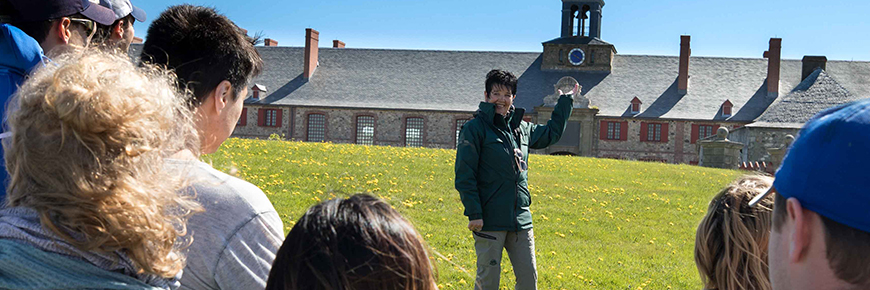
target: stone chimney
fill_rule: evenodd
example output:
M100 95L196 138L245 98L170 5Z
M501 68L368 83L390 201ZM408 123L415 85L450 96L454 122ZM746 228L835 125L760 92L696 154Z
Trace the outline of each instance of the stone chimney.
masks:
M781 38L771 38L769 42L769 50L764 52L763 57L768 59L768 69L767 80L768 96L777 98L779 89L781 58Z
M308 79L312 76L318 64L318 54L319 32L310 28L306 28L306 35L304 57L304 65L303 78Z
M820 68L825 71L826 67L827 58L824 56L804 56L802 59L802 70L801 81L805 80L816 68Z
M333 48L345 48L345 43L339 40L333 40Z
M270 47L277 46L278 46L278 41L269 38L265 38L264 41L264 46Z
M688 70L689 72L689 62L691 53L690 44L690 35L681 35L680 53L679 64L678 87L678 94L685 95L687 92L689 77Z

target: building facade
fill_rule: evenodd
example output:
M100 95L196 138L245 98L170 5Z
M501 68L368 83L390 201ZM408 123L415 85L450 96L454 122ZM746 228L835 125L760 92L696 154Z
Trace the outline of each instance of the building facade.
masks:
M373 145L455 148L458 129L473 115L484 96L484 77L489 70L497 68L513 72L519 79L516 106L526 109L525 120L542 124L548 120L555 104L554 84L563 76L572 76L583 86L580 95L575 97L575 108L562 141L536 154L566 154L597 157L695 164L699 161L699 139L714 135L720 126L734 131L733 137L746 144L741 157L746 161L765 160L765 148L776 147L785 134L795 134L808 117L826 107L870 96L870 62L822 61L818 56L798 60L781 60L782 39L772 37L762 59L691 56L690 35L680 36L680 56L619 55L615 46L601 39L603 0L562 0L561 36L542 43L542 52L489 52L346 48L344 42L334 41L331 48L318 48L319 32L306 29L305 47L280 47L273 39L258 49L266 64L264 73L255 79L234 135L238 137L263 138L276 134L298 141L349 143ZM792 104L801 104L801 114L792 115L772 112L794 110ZM833 91L840 95L834 98L822 97Z

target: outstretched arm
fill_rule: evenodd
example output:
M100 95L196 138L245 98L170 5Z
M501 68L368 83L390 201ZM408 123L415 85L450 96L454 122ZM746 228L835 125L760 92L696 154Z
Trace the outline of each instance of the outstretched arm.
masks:
M533 149L538 149L545 148L559 141L565 129L567 122L573 110L573 95L561 95L556 105L550 120L544 125L532 124L530 128L530 140L529 147Z

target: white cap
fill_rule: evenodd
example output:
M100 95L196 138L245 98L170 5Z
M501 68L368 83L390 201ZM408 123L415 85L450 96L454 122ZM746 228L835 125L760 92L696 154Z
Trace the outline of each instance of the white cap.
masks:
M137 21L144 22L146 19L146 13L141 9L135 6L128 0L99 0L100 5L110 9L115 13L116 19L120 19L128 15L132 15Z

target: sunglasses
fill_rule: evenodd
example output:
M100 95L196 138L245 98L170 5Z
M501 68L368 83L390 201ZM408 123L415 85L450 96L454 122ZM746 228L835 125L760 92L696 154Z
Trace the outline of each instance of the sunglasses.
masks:
M79 24L86 28L88 32L88 36L87 41L86 43L90 43L90 41L95 34L97 30L97 25L95 21L88 19L78 18L68 17L68 18L71 22Z
M524 156L522 152L519 148L515 148L514 151L515 160L517 164L517 168L519 168L521 172L524 171L528 170L528 166L526 161L524 160Z

